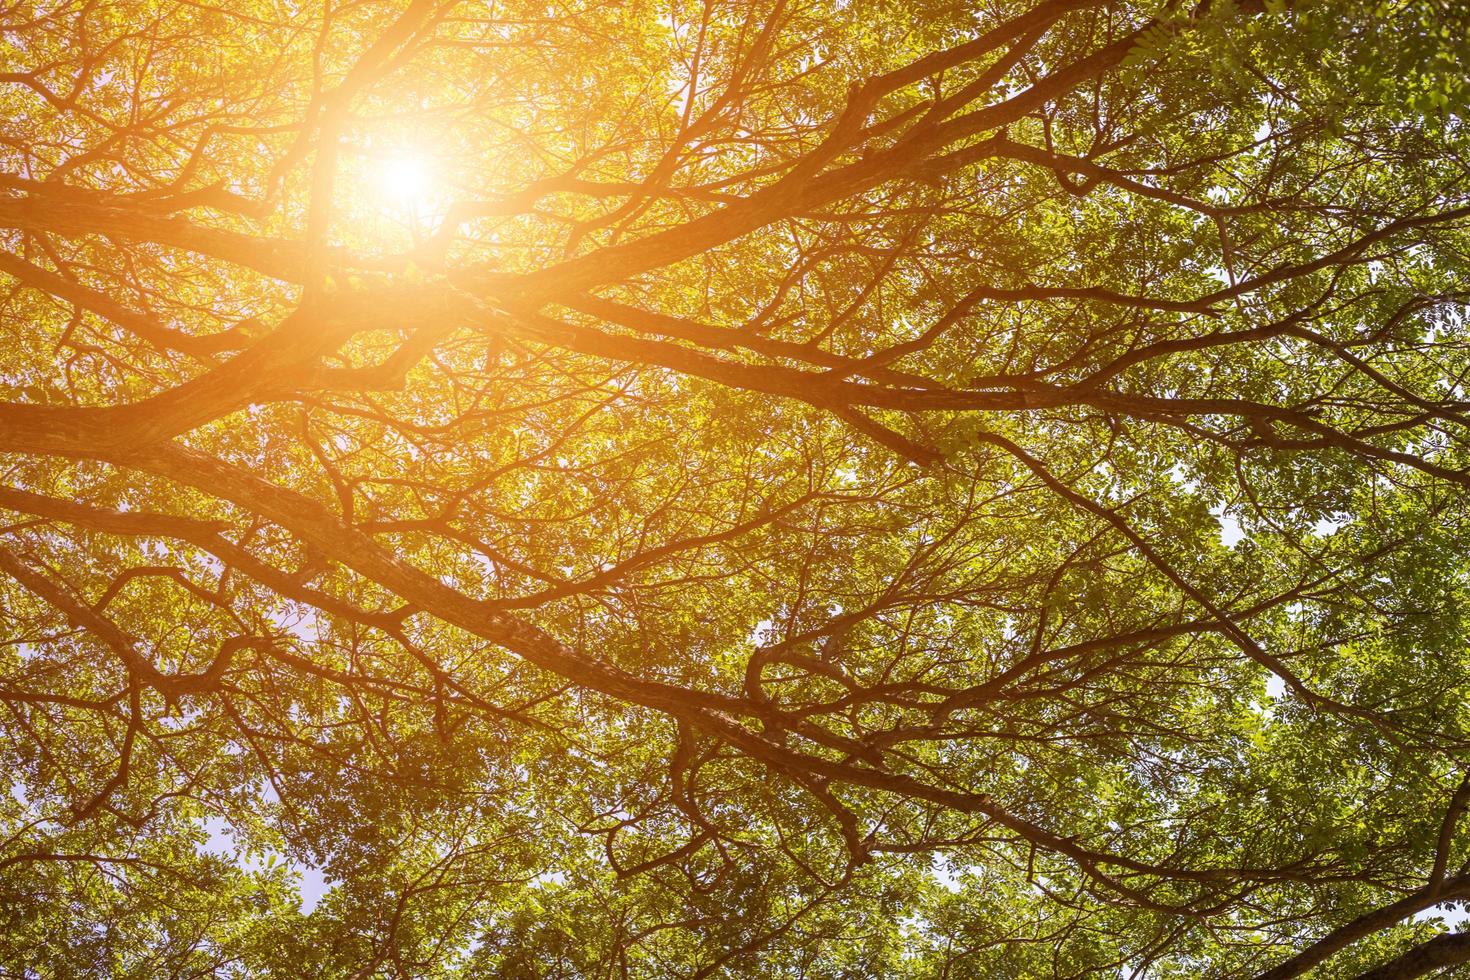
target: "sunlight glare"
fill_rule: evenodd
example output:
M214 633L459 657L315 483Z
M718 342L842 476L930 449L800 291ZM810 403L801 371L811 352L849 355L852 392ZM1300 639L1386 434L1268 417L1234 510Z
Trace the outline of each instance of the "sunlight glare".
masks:
M430 192L433 181L432 167L425 158L416 154L399 154L387 158L379 164L376 179L380 192L386 199L396 205L410 207L420 204Z

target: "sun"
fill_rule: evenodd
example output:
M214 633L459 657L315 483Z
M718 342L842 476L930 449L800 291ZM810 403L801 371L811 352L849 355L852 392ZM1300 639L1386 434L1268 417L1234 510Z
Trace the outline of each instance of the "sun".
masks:
M374 182L385 201L397 207L415 208L423 203L433 190L434 176L432 163L421 154L404 152L385 157L376 164Z

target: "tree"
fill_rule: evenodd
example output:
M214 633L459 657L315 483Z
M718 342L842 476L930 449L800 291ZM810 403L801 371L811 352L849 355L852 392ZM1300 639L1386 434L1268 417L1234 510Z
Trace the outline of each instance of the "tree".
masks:
M0 803L0 961L13 976L1410 977L1470 962L1470 947L1436 912L1470 900L1470 528L1465 271L1470 261L1465 9L1446 0L890 3L873 0L184 2L61 0L4 7L0 191L3 350L0 706L9 792ZM314 909L298 908L295 875L309 864L333 885Z

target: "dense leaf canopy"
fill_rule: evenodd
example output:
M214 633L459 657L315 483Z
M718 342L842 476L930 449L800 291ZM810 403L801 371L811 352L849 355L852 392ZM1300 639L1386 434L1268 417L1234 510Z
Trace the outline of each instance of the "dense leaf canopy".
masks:
M1470 942L1445 915L1470 898L1470 335L1469 14L1457 0L942 0L13 0L0 11L0 773L0 973L20 977L1410 977L1470 962Z

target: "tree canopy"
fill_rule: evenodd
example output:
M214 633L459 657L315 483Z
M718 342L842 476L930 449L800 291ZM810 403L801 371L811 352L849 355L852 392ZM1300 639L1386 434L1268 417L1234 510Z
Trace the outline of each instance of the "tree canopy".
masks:
M595 977L1234 978L1470 976L1470 942L1449 913L1470 900L1470 279L1470 12L1453 0L60 0L0 8L0 772L0 970L10 977Z

